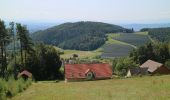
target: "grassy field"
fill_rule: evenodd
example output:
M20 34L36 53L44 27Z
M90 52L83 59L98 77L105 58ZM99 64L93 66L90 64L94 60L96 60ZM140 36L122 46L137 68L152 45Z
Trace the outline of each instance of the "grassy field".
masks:
M11 99L14 100L169 100L170 96L170 75L166 75L164 76L149 76L137 77L125 79L112 79L108 80L92 81L76 82L72 82L64 83L63 81L61 82L56 83L51 81L43 82L39 82L35 83L31 86L25 91L23 93L19 94L13 98Z
M97 55L100 55L100 52L94 51L86 51L72 50L64 50L64 54L60 56L62 57L60 58L67 58L74 57L71 55L76 54L80 55L79 56L79 58L93 57Z

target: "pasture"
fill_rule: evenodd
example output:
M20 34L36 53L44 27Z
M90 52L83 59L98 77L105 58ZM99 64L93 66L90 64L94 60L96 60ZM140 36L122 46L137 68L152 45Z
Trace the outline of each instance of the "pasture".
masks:
M170 91L169 93L170 87L170 75L166 75L162 76L150 76L136 77L124 79L113 79L107 80L91 81L75 82L71 82L65 83L62 81L57 83L53 81L46 81L34 83L25 91L12 98L12 100L169 100L170 96Z
M92 51L86 51L72 50L64 50L64 54L60 56L62 57L60 58L68 58L73 57L73 54L78 54L79 58L93 57L95 57L95 56L100 54L100 52Z

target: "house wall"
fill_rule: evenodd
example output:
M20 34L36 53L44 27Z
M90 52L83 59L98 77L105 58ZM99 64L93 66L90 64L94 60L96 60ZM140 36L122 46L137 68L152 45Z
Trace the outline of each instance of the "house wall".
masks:
M152 73L153 74L170 74L170 70L166 67L165 66L161 66L161 67L157 69L157 70Z

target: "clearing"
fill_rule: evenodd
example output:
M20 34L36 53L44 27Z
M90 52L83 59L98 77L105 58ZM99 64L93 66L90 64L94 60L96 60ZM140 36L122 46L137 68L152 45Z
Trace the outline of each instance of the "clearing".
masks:
M163 76L150 76L136 77L124 79L115 79L105 80L93 81L75 82L71 82L65 83L62 81L57 83L53 81L48 81L33 83L27 90L11 99L14 100L169 100L170 96L170 91L169 93L170 87L170 75L165 75Z

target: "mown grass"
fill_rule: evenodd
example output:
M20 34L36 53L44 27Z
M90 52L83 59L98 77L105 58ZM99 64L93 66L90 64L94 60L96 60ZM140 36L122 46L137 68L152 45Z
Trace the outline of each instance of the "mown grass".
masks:
M144 35L148 35L148 34L147 30L146 32L135 32L134 34Z
M24 92L20 94L13 98L13 100L169 100L170 96L170 91L169 93L170 87L170 75L167 75L163 76L149 76L137 77L125 79L114 79L106 80L94 81L74 82L70 82L66 83L62 82L56 83L52 81L41 82L35 83L31 86Z
M79 58L93 57L94 57L100 54L100 52L94 51L86 51L72 50L64 50L64 54L61 55L61 58L68 58L73 57L73 54L78 54Z

